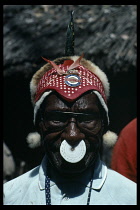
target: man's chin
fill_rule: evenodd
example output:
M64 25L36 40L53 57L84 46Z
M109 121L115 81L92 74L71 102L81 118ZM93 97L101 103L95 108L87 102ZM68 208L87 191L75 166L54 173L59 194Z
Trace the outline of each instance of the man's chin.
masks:
M61 173L68 175L73 175L71 174L75 175L81 173L91 166L94 158L93 159L93 154L86 154L84 158L78 162L76 163L72 163L68 162L64 159L63 158L60 154L60 153L57 152L57 153L51 155L51 157L49 157L49 159L53 167L59 171Z

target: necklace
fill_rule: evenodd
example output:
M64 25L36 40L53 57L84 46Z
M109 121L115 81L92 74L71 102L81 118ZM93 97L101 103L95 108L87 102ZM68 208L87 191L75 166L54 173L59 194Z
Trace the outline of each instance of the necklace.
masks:
M45 187L46 201L46 205L51 205L51 201L50 188L50 178L47 176L46 175L45 182Z
M50 179L46 174L45 183L45 187L46 201L46 205L51 205L51 201L50 186ZM88 191L87 205L91 204L90 203L91 192L93 180L93 175L92 178L90 182L89 193Z

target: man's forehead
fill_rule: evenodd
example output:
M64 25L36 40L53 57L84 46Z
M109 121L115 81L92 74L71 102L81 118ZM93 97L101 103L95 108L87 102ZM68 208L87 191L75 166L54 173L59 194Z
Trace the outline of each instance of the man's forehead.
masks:
M94 108L99 106L99 101L97 96L92 92L88 93L90 92L85 93L76 100L72 101L74 102L69 102L62 98L58 93L54 92L47 97L46 98L44 102L44 106L45 110L51 110L55 109L55 111L58 107L58 109L73 108L88 109L94 109Z

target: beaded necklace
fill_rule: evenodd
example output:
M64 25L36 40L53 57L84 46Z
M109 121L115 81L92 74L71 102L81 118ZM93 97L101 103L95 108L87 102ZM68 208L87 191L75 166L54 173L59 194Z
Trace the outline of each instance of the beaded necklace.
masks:
M51 201L50 188L50 178L47 176L46 175L45 182L45 187L46 201L46 205L51 205Z

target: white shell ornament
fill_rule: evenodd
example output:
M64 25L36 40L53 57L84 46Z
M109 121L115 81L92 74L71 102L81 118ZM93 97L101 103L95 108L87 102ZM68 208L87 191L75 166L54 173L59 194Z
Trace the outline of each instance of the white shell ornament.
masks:
M64 141L61 144L60 149L60 153L63 158L68 162L72 163L76 163L80 161L85 155L86 151L86 146L84 141L82 139L76 147L73 147L69 144L68 144L66 140L62 140Z

